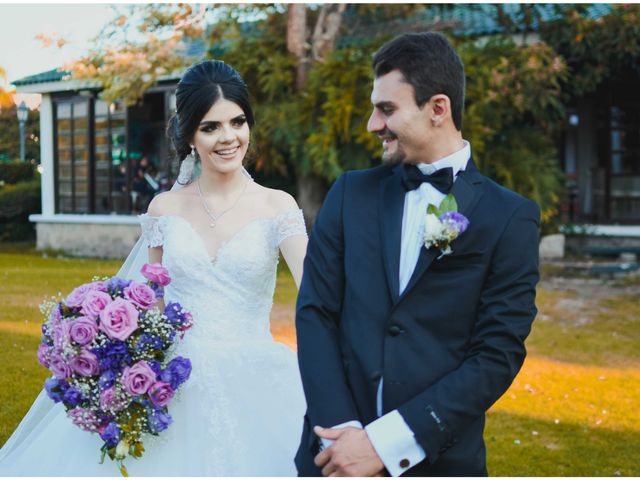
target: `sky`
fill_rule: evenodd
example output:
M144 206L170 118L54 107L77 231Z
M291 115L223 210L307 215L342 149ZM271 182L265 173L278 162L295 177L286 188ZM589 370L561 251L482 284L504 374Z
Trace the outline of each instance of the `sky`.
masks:
M91 39L97 35L105 24L113 18L110 5L104 4L10 4L0 3L0 66L6 71L9 82L59 67L72 60L79 57L88 51ZM40 33L57 37L61 36L70 43L61 49L54 46L46 48L35 37ZM5 89L10 86L0 78L0 83Z

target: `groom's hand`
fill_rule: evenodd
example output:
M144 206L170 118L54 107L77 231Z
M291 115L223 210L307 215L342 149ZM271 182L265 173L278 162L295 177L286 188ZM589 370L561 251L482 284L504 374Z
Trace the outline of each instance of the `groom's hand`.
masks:
M314 459L315 465L322 469L322 476L353 476L357 477L374 476L381 476L384 470L384 466L372 445L364 429L349 427L334 429L315 426L314 433L319 437L334 441L331 445L319 453Z

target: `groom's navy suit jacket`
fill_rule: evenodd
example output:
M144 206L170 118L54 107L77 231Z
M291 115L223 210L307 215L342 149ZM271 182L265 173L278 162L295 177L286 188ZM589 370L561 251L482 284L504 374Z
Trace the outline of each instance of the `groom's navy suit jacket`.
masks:
M413 276L404 292L399 295L399 267L404 197L400 167L382 166L367 170L347 172L336 181L328 194L311 233L297 305L296 319L299 362L308 408L296 462L300 475L321 475L313 463L319 443L312 431L314 425L329 427L357 419L365 426L376 419L377 388L383 377L383 413L398 409L428 457L407 471L407 475L468 476L487 475L483 433L486 411L508 388L521 367L526 353L524 344L537 310L534 302L538 271L539 208L534 203L504 188L481 175L471 160L466 169L458 175L451 192L458 202L458 211L469 218L469 229L451 244L454 253L439 258L440 250L422 248Z

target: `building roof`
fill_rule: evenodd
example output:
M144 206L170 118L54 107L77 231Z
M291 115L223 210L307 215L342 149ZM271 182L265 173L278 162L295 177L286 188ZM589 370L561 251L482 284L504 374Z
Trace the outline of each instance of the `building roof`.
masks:
M60 81L71 72L67 71L58 69L54 69L48 71L28 76L12 82L13 85L18 86L22 86L41 83L54 82Z
M498 20L498 11L495 4L470 4L440 5L440 8L431 8L427 9L424 16L424 20L454 21L458 26L451 29L453 35L464 36L476 36L503 33L507 30ZM550 22L561 19L568 9L575 5L567 4L533 4L529 5L533 13L530 25L526 24L523 14L522 5L517 3L505 3L500 5L504 14L512 23L512 28L516 31L522 31L526 29L535 31L539 30L541 23ZM583 16L589 18L596 19L612 12L612 4L583 4L584 9Z

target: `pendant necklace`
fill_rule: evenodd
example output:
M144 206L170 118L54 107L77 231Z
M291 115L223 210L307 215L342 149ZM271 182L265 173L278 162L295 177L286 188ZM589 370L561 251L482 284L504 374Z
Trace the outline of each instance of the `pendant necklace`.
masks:
M214 215L209 208L202 192L200 184L200 177L196 182L198 190L199 195L202 201L203 206L205 211L211 220L211 222L209 225L210 228L215 228L219 219L225 214L234 208L244 193L250 180L245 181L244 187L238 196L233 204L228 208L217 215Z

